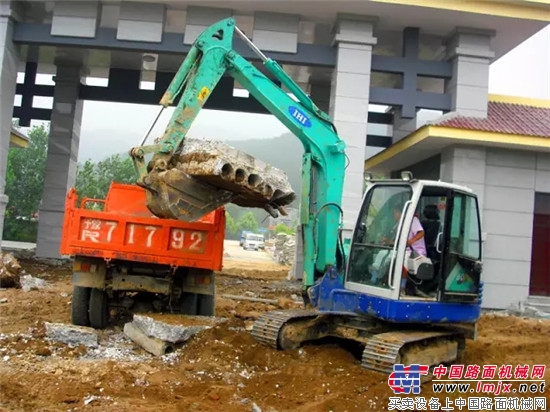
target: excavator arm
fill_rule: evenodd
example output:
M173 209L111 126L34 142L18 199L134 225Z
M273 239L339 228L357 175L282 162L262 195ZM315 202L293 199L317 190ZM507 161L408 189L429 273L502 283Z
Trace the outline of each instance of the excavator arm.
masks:
M340 241L341 207L345 167L345 144L338 136L329 116L320 110L295 82L288 76L276 62L264 56L235 25L234 19L228 18L209 27L198 37L160 102L164 108L174 103L181 94L176 108L162 137L157 144L132 148L131 153L139 177L137 183L147 190L148 207L159 217L174 216L181 219L192 219L184 214L186 207L195 207L196 194L204 189L202 182L193 181L185 173L177 172L176 154L180 151L185 143L186 135L199 112L224 74L234 78L271 113L279 119L302 143L304 150L302 166L302 192L300 211L304 251L304 287L311 286L329 267L337 264L337 254L343 255ZM235 31L256 52L269 72L294 95L294 99L233 49L233 38ZM221 189L217 194L210 194L209 199L219 196L211 205L219 205L231 202L232 196ZM265 206L268 211L282 207L275 198ZM146 154L153 154L152 160L146 163L145 158Z

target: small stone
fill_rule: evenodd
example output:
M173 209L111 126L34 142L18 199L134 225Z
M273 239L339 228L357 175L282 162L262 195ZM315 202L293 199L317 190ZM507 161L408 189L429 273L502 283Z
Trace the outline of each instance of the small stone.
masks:
M59 295L64 298L65 298L69 296L68 293L64 292Z
M262 412L261 408L255 403L253 403L252 406L252 412Z
M8 301L8 299L6 298L1 298L0 301L0 303L7 303Z
M45 346L46 347L38 348L35 352L35 354L39 356L51 356L52 352L49 348Z

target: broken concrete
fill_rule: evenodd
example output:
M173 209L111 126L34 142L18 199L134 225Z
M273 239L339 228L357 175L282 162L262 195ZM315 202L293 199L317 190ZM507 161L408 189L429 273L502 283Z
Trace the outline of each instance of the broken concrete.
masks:
M196 220L226 203L233 203L243 207L263 208L276 218L280 213L286 214L284 207L294 201L296 196L284 171L273 167L241 151L218 141L186 138L181 152L172 159L172 164L167 167L163 160L156 163L160 170L151 172L145 179L145 186L151 189L148 193L148 205L152 213L160 217L177 219L189 221Z
M295 235L291 235L282 233L279 233L276 238L275 245L274 257L276 258L277 262L286 265L291 265L294 263L296 247L296 239Z
M178 343L185 342L194 335L201 331L212 327L216 322L211 319L203 317L193 317L178 315L171 317L166 315L162 316L158 316L158 319L154 319L153 317L135 314L133 317L133 324L144 332L147 336L171 343Z
M156 356L161 356L174 351L174 346L167 342L157 338L149 336L132 322L124 324L124 334L129 338L148 352Z
M98 347L98 336L96 330L92 328L58 323L51 323L45 322L46 332L46 337L52 340L58 341L66 344L76 346L81 345L89 347Z
M3 253L0 262L0 287L5 288L21 288L20 275L23 273L18 261L12 254L8 253Z

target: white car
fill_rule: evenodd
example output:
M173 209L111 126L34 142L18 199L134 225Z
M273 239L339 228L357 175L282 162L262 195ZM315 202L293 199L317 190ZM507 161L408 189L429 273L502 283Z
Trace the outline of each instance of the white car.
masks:
M243 244L243 249L247 250L252 249L254 250L265 249L265 245L264 236L261 234L247 233L245 236Z

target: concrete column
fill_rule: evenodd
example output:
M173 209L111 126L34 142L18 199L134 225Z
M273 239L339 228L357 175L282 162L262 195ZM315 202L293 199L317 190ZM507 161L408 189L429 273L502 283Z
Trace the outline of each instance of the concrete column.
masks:
M450 147L443 150L441 154L440 179L445 182L453 183L466 186L470 188L477 194L480 208L483 209L484 202L486 149L483 147Z
M4 194L8 151L10 142L10 135L12 124L12 114L16 87L19 58L18 52L12 41L13 23L13 11L10 2L0 2L0 240L2 236L5 211L8 201L8 197Z
M335 28L334 43L337 47L337 61L333 75L330 102L330 114L334 121L340 136L347 144L346 154L350 160L346 170L343 199L344 223L343 237L350 238L360 209L364 184L364 169L368 116L372 50L377 41L373 35L375 19L361 16L340 15Z
M68 189L75 184L77 160L83 103L78 97L81 74L81 66L77 64L63 65L58 63L55 79L54 99L51 122L44 188L39 214L39 221L37 247L36 256L47 258L60 258L59 250L64 212L65 200Z
M489 67L495 54L491 49L491 38L495 35L494 31L458 28L447 42L447 59L453 62L453 78L445 83L445 92L450 94L452 98L452 110L466 116L485 118L487 114L488 99Z
M528 151L493 148L487 148L486 169L485 199L483 213L483 230L486 234L486 240L484 244L483 277L485 284L483 302L485 307L502 309L513 306L527 299L529 292L533 222L533 213L535 205L535 194L537 179L537 153Z
M411 118L405 118L401 116L401 109L397 108L395 111L394 116L392 142L395 143L400 140L417 130L417 117Z
M331 84L313 83L310 86L310 97L317 106L324 112L328 113L330 109L331 95Z

